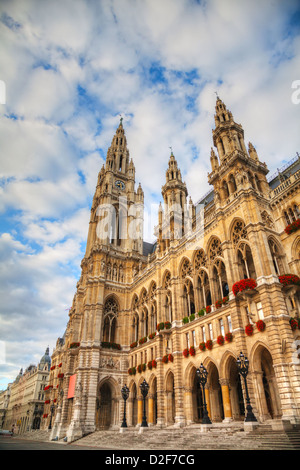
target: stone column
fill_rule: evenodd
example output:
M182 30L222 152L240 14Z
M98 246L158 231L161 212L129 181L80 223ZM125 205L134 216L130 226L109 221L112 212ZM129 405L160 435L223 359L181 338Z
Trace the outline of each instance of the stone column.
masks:
M232 419L232 413L230 397L229 388L229 383L227 379L220 379L221 388L222 392L223 405L224 415L224 422L231 421Z
M154 409L154 394L148 394L148 423L150 426L155 424Z
M138 409L137 424L139 427L142 423L143 411L143 398L144 397L140 396L138 398Z

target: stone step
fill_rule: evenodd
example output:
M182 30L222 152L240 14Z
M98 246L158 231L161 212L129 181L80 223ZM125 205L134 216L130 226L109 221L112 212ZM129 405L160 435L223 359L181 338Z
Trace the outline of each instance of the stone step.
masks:
M139 434L139 428L128 428L122 434L118 430L96 431L72 443L74 445L79 445L98 447L109 450L213 450L250 450L254 449L263 450L300 450L300 430L296 429L285 432L281 431L274 431L268 426L261 426L256 430L250 432L246 432L240 427L235 428L231 427L229 432L224 432L224 429L214 425L208 432L201 432L201 426L191 426L183 428L148 428ZM44 441L49 441L50 437L50 431L30 431L19 436L25 439ZM60 443L67 445L62 439Z

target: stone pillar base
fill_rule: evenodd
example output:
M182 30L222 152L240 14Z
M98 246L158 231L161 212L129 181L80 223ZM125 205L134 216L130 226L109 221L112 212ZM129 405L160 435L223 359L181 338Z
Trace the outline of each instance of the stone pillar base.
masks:
M258 428L259 424L256 420L256 422L254 421L251 422L251 421L248 422L244 421L244 431L246 432L250 432Z
M79 439L84 436L83 435L82 429L78 421L73 423L71 423L67 432L67 442L72 442L75 440Z
M271 422L271 425L273 430L285 431L293 429L293 426L290 420L280 419L276 420L272 420Z
M201 432L206 433L204 432L209 432L212 427L212 424L201 424Z

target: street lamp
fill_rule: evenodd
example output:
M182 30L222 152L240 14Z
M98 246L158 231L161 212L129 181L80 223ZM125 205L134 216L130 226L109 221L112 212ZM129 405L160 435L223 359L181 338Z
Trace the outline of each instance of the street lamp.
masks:
M129 395L129 389L126 385L126 384L122 387L121 391L122 397L124 401L124 410L123 421L121 427L123 428L127 428L126 417L126 400L128 399Z
M146 418L146 402L145 400L149 390L149 386L145 379L144 380L140 385L141 395L142 393L143 399L143 415L141 427L148 427L147 421Z
M202 424L212 424L210 418L209 419L207 408L205 394L205 386L207 382L208 371L206 369L203 365L202 362L200 366L196 371L198 379L198 380L202 386L203 392L203 398L204 406Z
M246 378L248 374L249 368L249 361L245 355L241 352L236 362L237 364L238 370L241 376L243 377L245 385L246 399L247 404L246 408L247 410L247 414L245 418L245 422L256 422L257 420L252 410L252 406L250 404L250 399L248 391L247 382Z

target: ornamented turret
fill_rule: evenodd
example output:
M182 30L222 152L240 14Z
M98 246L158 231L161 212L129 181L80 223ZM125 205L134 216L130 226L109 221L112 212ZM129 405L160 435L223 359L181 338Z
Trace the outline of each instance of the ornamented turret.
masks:
M215 111L215 121L216 127L212 132L214 145L217 149L218 157L212 148L210 158L212 171L208 176L208 182L214 186L215 200L222 205L229 201L230 196L235 193L240 189L254 190L267 197L269 189L266 177L268 170L265 164L260 162L256 151L253 145L249 142L248 152L245 145L244 136L244 132L241 124L236 123L231 112L226 107L222 100L217 96Z
M185 184L182 180L181 172L172 151L171 152L167 169L166 172L166 182L162 189L162 193L164 204L164 210L160 204L159 212L159 224L158 241L161 252L168 246L169 246L170 240L179 239L185 234L185 216L188 210L187 205L187 198L188 192Z

